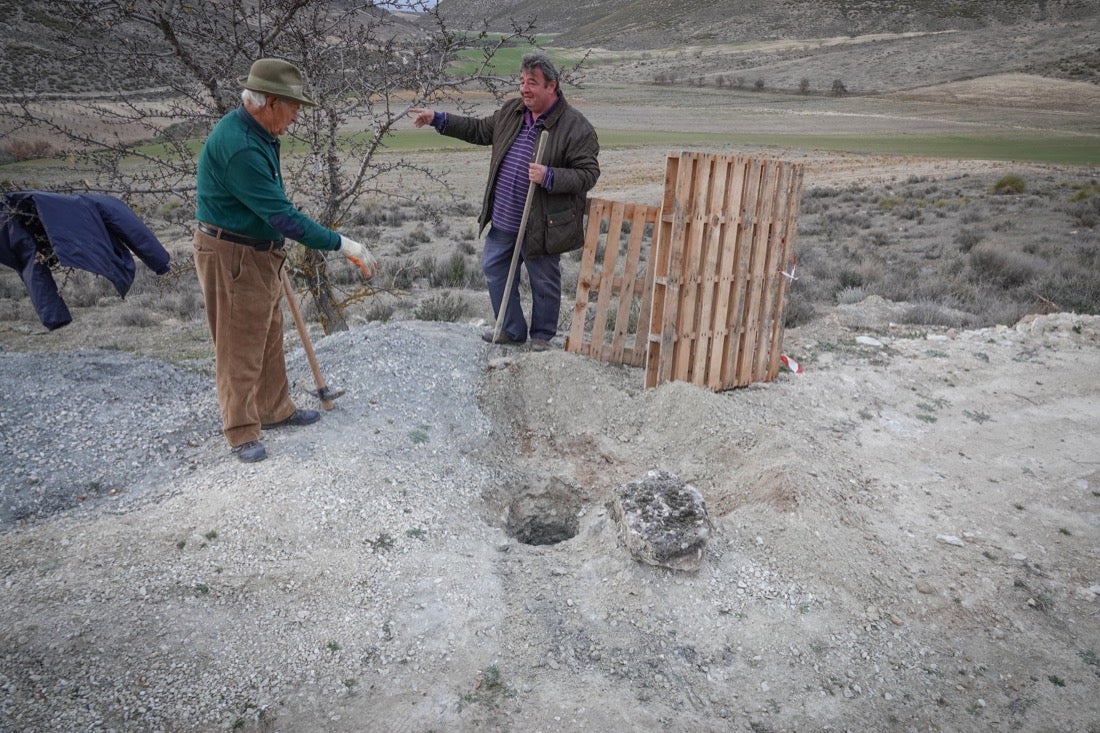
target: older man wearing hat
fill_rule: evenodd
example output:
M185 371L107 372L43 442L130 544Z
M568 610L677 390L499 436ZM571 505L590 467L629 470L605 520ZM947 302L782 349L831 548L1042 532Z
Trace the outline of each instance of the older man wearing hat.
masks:
M279 137L296 121L301 106L316 106L305 90L305 79L300 69L281 58L257 59L247 76L239 78L242 104L218 121L204 145L197 170L197 229L194 236L195 262L215 351L216 389L226 438L238 460L251 463L265 459L268 453L260 440L262 428L309 425L321 418L318 410L298 409L290 398L285 363L281 303L285 239L295 240L312 249L336 251L357 263L369 277L377 266L367 247L323 226L299 211L287 198L281 174Z

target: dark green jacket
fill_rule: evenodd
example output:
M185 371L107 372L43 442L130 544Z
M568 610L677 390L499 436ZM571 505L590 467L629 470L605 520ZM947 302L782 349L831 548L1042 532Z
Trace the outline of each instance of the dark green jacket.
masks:
M524 252L530 256L557 254L579 248L584 244L584 214L587 193L595 184L600 174L598 159L599 145L595 130L582 114L567 103L563 95L559 94L558 103L542 123L549 134L541 163L554 168L552 192L537 185L528 216L524 241ZM482 118L448 115L443 134L479 145L492 145L490 172L478 221L482 230L488 225L496 181L503 158L522 128L525 109L522 99L516 98L507 102L492 115Z

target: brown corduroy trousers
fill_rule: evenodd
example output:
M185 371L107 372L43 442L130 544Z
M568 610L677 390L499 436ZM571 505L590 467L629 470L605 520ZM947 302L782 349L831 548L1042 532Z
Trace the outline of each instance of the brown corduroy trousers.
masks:
M216 393L221 410L224 436L232 447L259 439L262 425L276 423L289 417L296 408L290 397L283 342L282 289L282 267L287 254L282 250L258 251L251 247L221 240L196 231L193 242L197 275L204 295L207 318L215 349Z

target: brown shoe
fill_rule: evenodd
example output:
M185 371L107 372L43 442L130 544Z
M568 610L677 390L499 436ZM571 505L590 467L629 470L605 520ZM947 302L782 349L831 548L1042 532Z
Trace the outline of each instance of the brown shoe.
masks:
M550 350L552 347L550 341L539 339L532 339L530 348L532 352L544 352Z

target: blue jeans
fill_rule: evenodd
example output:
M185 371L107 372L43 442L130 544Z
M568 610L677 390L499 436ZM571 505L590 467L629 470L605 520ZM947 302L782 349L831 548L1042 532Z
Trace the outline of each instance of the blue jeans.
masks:
M561 280L560 257L556 255L528 258L521 253L521 260L526 270L532 293L532 309L529 335L533 339L549 341L556 336L561 296ZM486 237L482 260L483 271L487 282L494 318L498 318L517 237L518 235L491 227ZM520 274L517 267L502 329L503 334L516 341L526 341L528 334L528 326L521 307L519 291Z

